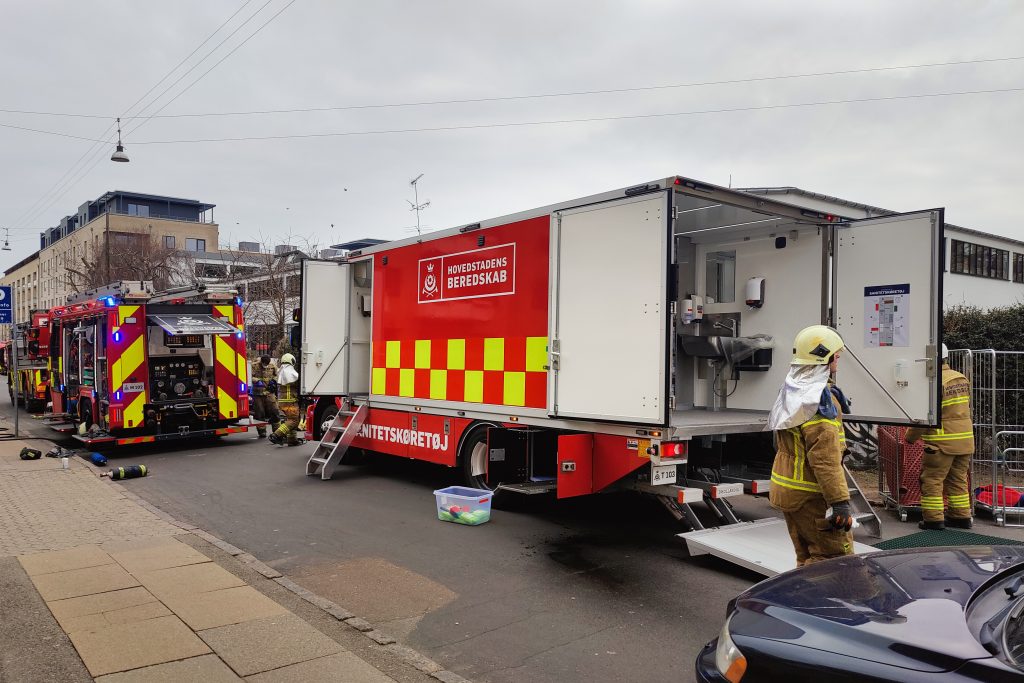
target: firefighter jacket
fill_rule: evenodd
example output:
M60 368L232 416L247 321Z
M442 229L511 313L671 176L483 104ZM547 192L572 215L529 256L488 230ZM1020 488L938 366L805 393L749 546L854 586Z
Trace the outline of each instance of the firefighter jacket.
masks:
M298 373L293 366L286 364L281 367L278 373L277 379L278 385L278 403L283 406L297 403L299 391L299 377Z
M265 366L258 361L252 364L251 384L254 396L259 396L266 395L268 391L268 387L272 381L275 382L278 374L278 369L275 363L271 362Z
M845 440L842 416L846 401L841 392L829 385L823 393L821 406L816 414L798 426L775 431L777 453L772 467L769 499L772 506L787 512L797 511L809 500L822 497L828 505L850 499L842 462Z
M974 438L970 404L971 386L969 380L962 374L950 368L948 364L943 364L942 376L941 428L909 428L904 439L910 444L919 439L923 441L927 450L936 450L948 456L974 455Z

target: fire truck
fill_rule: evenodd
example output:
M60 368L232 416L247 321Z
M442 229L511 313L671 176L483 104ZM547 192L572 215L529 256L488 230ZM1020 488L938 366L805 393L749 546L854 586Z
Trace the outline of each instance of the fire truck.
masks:
M9 393L12 402L24 407L29 413L40 413L44 411L49 400L49 370L48 357L49 335L49 313L44 310L35 310L30 313L30 321L15 325L15 340L8 347L9 353L17 353L17 375L13 368L13 359L7 359Z
M50 391L54 415L47 420L55 430L70 434L89 445L125 445L195 437L210 437L245 431L256 424L244 419L249 417L245 337L241 301L233 288L212 285L155 292L150 281L124 281L70 296L66 305L51 309L49 335Z
M855 402L851 421L935 426L939 422L943 209L869 218L836 214L679 175L350 252L340 260L307 260L303 265L301 312L301 391L317 400L306 416L314 437L323 439L306 464L306 473L329 480L337 465L374 452L423 460L459 469L468 485L506 495L553 492L561 499L624 487L656 496L686 528L690 551L729 555L735 547L718 547L692 506L702 502L716 525L782 549L782 558L749 560L752 569L793 561L782 520L741 523L729 498L767 492L773 450L766 417L788 372L792 340L802 327L819 323L835 326L848 346L836 381ZM879 522L859 494L854 502L863 524Z

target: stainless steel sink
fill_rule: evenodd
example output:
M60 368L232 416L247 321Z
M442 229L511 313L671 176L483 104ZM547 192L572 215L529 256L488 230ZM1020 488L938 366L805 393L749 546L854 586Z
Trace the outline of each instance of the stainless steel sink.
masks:
M732 364L750 358L758 349L764 347L763 338L736 337L715 335L709 336L679 335L683 352L694 357L722 360Z

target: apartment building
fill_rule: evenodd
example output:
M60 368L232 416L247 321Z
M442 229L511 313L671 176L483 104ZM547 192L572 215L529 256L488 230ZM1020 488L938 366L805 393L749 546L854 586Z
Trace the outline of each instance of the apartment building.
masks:
M38 252L35 252L6 270L0 284L11 287L14 300L13 316L16 323L29 321L31 310L39 308L38 289ZM0 330L0 339L10 339L10 325L1 325Z
M75 289L71 269L80 269L86 262L111 271L100 275L112 281L123 277L115 270L120 256L127 250L138 249L140 245L155 244L170 250L204 254L218 252L219 229L213 218L213 205L196 200L113 190L81 205L76 214L64 217L59 224L41 233L38 263L39 305L47 308L62 304Z

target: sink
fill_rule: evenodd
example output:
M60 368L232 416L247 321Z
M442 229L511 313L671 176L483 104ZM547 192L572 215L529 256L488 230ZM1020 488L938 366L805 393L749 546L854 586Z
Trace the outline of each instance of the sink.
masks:
M762 336L747 337L679 335L684 354L695 357L722 360L732 364L746 359L754 355L759 349L772 347L771 338Z
M708 336L680 335L680 339L682 347L684 353L690 356L702 358L724 359L724 351L720 336Z

